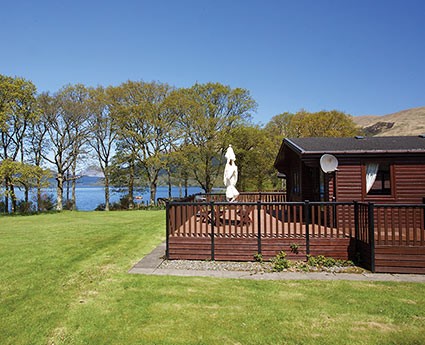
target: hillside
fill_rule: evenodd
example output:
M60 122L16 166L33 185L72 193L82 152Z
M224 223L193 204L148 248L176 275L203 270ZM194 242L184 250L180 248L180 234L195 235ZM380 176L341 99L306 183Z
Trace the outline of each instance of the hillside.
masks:
M365 135L374 136L393 136L414 135L425 134L425 107L420 107L401 111L396 113L380 116L375 116L371 115L365 116L354 116L353 119L357 125L363 128Z

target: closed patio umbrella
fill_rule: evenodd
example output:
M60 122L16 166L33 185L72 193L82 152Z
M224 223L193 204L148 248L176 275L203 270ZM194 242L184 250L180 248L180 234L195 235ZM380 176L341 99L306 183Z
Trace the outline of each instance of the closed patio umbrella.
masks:
M226 187L226 199L231 202L235 201L239 194L239 193L235 186L237 182L238 176L238 171L237 167L235 163L236 158L233 150L230 144L225 155L227 161L224 172L224 176L223 180Z

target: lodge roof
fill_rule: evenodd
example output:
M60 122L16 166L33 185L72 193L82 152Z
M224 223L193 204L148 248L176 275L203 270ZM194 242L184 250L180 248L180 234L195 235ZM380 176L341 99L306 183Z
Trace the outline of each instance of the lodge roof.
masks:
M404 152L415 153L425 153L425 135L419 136L403 136L381 137L362 137L340 138L324 138L320 137L298 138L288 138L284 139L283 144L289 146L295 151L302 154L327 153L354 153L400 153Z

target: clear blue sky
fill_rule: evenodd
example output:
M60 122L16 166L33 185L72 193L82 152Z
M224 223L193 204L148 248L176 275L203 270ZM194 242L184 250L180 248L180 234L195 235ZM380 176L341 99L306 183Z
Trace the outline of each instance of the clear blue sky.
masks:
M272 116L286 111L295 112L303 108L309 111L337 109L353 115L382 115L413 107L425 106L425 0L415 0L227 0L75 1L7 1L3 0L0 8L1 14L0 28L2 45L0 53L0 74L23 77L34 82L39 91L56 91L66 84L81 83L89 86L104 85L117 85L127 80L161 81L179 87L190 87L196 82L202 83L211 81L248 89L259 106L253 122L266 123Z

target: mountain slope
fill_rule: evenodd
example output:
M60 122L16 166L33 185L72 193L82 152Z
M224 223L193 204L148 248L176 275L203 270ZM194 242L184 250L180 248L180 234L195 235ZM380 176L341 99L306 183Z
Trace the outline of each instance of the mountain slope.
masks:
M353 120L359 127L363 128L365 135L378 136L404 136L425 134L425 107L420 107L401 111L399 112L382 116L354 116Z

